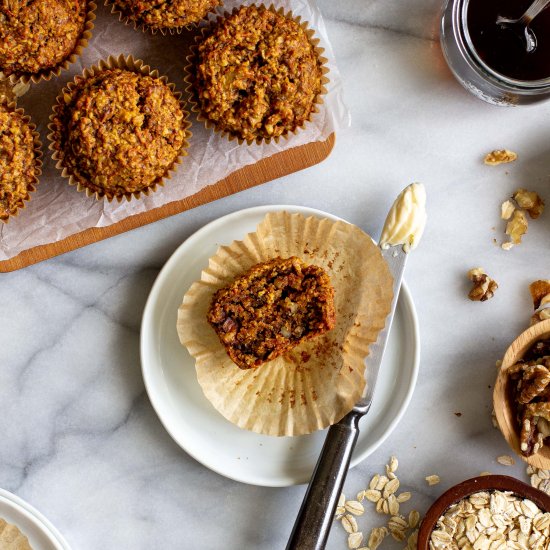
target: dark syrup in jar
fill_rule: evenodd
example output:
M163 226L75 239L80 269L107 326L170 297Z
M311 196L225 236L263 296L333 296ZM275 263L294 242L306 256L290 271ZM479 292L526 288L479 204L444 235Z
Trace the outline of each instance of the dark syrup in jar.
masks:
M522 16L534 0L469 0L467 15L467 25L471 40L477 54L490 68L504 76L518 80L529 81L539 80L550 78L550 6L538 15L529 26L537 38L537 48L532 52L527 52L524 39L511 29L505 29L495 23L499 15L511 19L516 19Z

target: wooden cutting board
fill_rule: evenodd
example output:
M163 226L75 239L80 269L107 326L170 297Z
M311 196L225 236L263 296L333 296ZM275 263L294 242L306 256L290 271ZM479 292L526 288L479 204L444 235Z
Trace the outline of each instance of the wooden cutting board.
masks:
M9 260L0 261L0 272L7 272L16 270L64 253L173 215L286 175L316 164L328 157L334 145L335 137L333 132L326 141L310 143L281 152L231 173L228 177L203 189L197 193L184 199L172 202L152 210L131 216L107 227L90 228L74 234L62 240L38 246L25 250Z

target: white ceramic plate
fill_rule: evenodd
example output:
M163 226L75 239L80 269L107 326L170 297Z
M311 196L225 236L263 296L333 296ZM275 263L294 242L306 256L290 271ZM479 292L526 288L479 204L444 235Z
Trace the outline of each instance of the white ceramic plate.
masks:
M69 546L62 536L57 530L43 515L30 505L15 495L5 490L0 489L0 517L6 520L7 522L15 525L26 535L33 550L70 550Z
M141 357L144 380L152 404L165 428L177 443L193 457L207 467L234 480L262 486L285 486L308 482L325 438L325 431L297 437L270 437L240 429L221 416L204 396L196 378L194 360L180 343L176 329L177 310L185 293L194 281L200 279L201 271L220 245L243 239L246 234L253 231L268 211L283 210L334 219L340 219L325 212L299 206L274 205L251 208L233 213L210 223L188 238L174 253L164 266L154 284L144 310L141 333ZM416 382L419 360L419 340L417 319L410 293L404 283L401 291L393 324L370 412L361 420L359 437L352 461L352 467L360 462L377 448L391 432L407 407Z

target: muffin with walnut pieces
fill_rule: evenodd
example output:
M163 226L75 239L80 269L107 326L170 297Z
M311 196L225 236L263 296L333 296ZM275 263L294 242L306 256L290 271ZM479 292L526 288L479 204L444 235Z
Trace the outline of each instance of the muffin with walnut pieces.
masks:
M120 12L123 17L137 25L141 25L154 31L177 30L189 25L197 23L204 18L220 4L222 0L109 0L109 4L112 4L114 13Z
M186 145L187 125L186 116L177 97L163 79L121 68L107 68L87 77L80 77L64 91L56 106L51 125L53 146L57 151L59 166L65 169L82 191L86 190L88 195L95 194L97 198L105 197L109 200L136 197L153 189L168 174Z
M207 316L208 321L214 329L232 361L242 369L255 368L284 354L303 342L333 329L335 325L334 291L329 276L321 267L306 264L297 257L283 258L279 257L254 266L230 285L217 291L213 297Z
M30 76L47 73L63 63L75 52L85 30L88 13L93 11L95 5L84 0L5 0L0 5L0 71L6 76Z
M24 207L24 202L30 199L29 193L35 190L41 166L38 137L28 118L20 111L6 105L0 105L0 220L6 223L11 216L16 215L19 209Z
M208 30L197 45L188 68L188 81L195 101L202 116L213 124L218 130L248 142L267 140L285 135L304 125L314 111L323 87L323 73L322 62L307 30L291 17L261 6L249 5L236 10Z

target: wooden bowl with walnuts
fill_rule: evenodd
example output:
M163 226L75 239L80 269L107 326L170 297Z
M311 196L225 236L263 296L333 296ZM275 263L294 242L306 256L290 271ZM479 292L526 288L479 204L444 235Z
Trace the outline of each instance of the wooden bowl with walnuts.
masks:
M540 469L550 469L550 318L534 324L517 337L506 351L499 370L493 393L493 403L498 426L511 448L526 462Z

